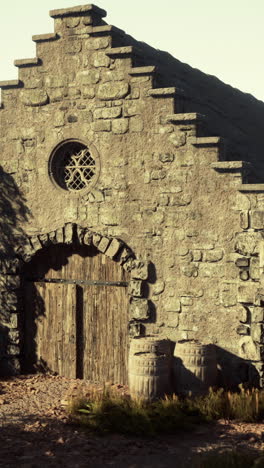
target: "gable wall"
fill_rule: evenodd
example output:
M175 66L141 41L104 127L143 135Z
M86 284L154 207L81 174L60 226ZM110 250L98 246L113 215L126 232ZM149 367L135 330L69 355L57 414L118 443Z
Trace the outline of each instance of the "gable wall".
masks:
M199 116L195 114L182 114L182 96L173 88L153 89L155 82L153 68L135 68L138 59L129 49L117 49L121 33L115 30L108 32L97 29L104 24L99 15L81 12L71 16L60 16L55 19L55 36L37 37L37 65L19 62L19 83L2 84L2 107L0 111L0 134L3 174L3 180L11 180L25 209L24 214L15 206L15 233L9 242L14 244L14 256L18 241L17 230L20 236L37 236L54 231L67 223L75 223L101 235L121 239L141 258L150 262L148 289L144 294L149 306L149 318L143 317L138 333L159 333L175 341L197 339L204 343L215 343L234 363L238 381L246 377L240 373L241 362L253 361L261 371L261 345L262 325L252 327L254 307L262 307L261 300L256 305L256 295L260 285L259 255L261 242L257 238L254 251L246 250L237 245L254 234L259 237L264 225L256 213L252 223L252 209L258 212L262 210L262 194L239 192L242 183L246 181L247 167L241 163L224 162L225 155L221 139L203 136ZM51 180L48 170L50 154L59 142L72 138L79 139L98 152L100 163L100 174L95 187L84 193L74 194L58 188ZM19 344L18 325L5 314L2 324L11 330L15 345ZM251 271L243 275L236 263L240 257L252 260ZM250 298L241 297L240 290L251 290Z

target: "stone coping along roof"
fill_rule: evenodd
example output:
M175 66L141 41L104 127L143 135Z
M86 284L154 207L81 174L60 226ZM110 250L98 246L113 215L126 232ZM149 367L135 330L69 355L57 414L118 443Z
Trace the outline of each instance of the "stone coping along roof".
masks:
M98 15L99 16L104 17L107 15L106 11L92 4L87 4L89 5L83 5L62 9L50 10L49 15L53 18L58 18L68 16L78 16L83 15L86 13L90 14L93 13Z

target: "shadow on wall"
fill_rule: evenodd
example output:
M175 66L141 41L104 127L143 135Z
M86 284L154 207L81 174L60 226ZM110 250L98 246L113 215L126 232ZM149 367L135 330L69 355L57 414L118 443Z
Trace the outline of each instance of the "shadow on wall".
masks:
M223 388L233 390L237 388L240 383L245 383L252 387L259 387L259 375L256 369L251 362L231 353L220 347L215 346L217 362L218 366L218 385Z
M8 373L8 355L16 356L18 341L17 322L17 318L16 314L18 297L16 291L19 286L18 281L19 262L16 255L16 249L19 245L22 249L28 240L21 226L29 219L30 213L26 205L26 201L19 189L12 175L5 172L0 165L0 266L1 270L0 275L0 373ZM11 328L12 334L8 332Z
M259 388L259 375L257 371L250 361L247 361L215 345L213 347L215 355L215 368L211 361L203 361L195 355L189 356L189 360L188 364L183 362L181 358L177 356L176 350L175 350L172 363L172 381L173 389L177 394L186 395L190 394L195 395L206 393L209 387L216 388L223 388L226 390L236 391L241 383L250 388Z
M145 43L137 41L130 36L125 36L124 45L132 45L141 51L136 66L145 65L155 65L157 69L157 75L155 87L175 87L184 91L184 99L176 99L177 107L176 112L197 112L206 116L203 132L205 136L220 136L226 138L226 151L225 160L243 160L253 163L253 169L249 182L260 182L264 180L263 146L264 114L264 103L248 93L243 92L223 82L216 77L202 72L180 61L165 51L157 50Z

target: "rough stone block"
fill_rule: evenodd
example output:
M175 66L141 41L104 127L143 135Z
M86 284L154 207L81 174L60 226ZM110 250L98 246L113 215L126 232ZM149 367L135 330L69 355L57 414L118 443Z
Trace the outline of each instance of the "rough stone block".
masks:
M129 295L135 297L142 297L143 289L143 284L142 280L133 279L129 282L128 293Z
M92 231L86 230L83 235L83 239L82 241L84 245L88 245L88 246L92 245L93 234L90 232Z
M130 317L134 319L140 320L144 320L149 318L149 307L148 300L146 299L142 299L132 298L130 305Z
M260 278L260 265L259 258L253 257L252 259L251 257L250 267L249 271L251 279L255 280L259 280Z
M134 116L138 114L140 114L141 110L140 111L140 106L138 101L125 101L124 104L124 116L129 117Z
M255 284L246 284L248 285L244 285L238 286L238 302L254 304L257 288Z
M104 100L121 99L127 96L129 92L129 86L127 83L121 82L108 82L99 85L97 94L98 98Z
M168 194L164 193L162 193L161 195L160 193L159 201L159 205L162 206L168 206L169 202L169 198Z
M82 91L82 95L84 99L93 99L95 96L95 88L91 86L83 86ZM90 115L90 110L89 113Z
M177 148L178 148L185 145L186 141L186 134L183 132L179 133L172 133L168 138L170 142L171 143Z
M251 315L251 321L254 322L258 323L259 322L263 322L264 320L264 308L259 306L255 306L252 310Z
M73 37L69 37L69 38L67 42L65 42L64 49L66 54L73 55L78 54L82 49L82 42L79 40Z
M248 211L241 211L240 214L240 225L242 229L248 229L249 227L249 215Z
M80 17L76 17L72 16L73 17L66 17L65 19L65 23L68 29L69 28L76 28L80 23Z
M239 272L239 278L243 281L248 281L250 277L248 270L243 270Z
M161 180L165 178L167 174L167 171L163 169L157 169L152 171L151 172L151 179L154 180Z
M194 250L191 252L193 259L193 261L196 262L200 262L202 259L202 254L201 250Z
M152 293L155 297L155 295L159 295L163 293L165 289L165 282L162 280L157 280L155 284L153 286Z
M262 236L260 232L243 232L238 234L236 239L235 246L235 251L245 256L252 255L258 253L260 244L263 240Z
M208 262L217 262L221 260L222 260L223 256L223 250L221 249L215 249L217 250L213 250L205 251L203 255L203 261Z
M26 90L26 89L22 91L21 90L20 96L22 103L27 106L31 106L33 107L40 106L44 105L48 103L48 96L45 90L41 89Z
M112 71L106 71L103 76L103 78L102 78L104 82L115 81L121 81L125 79L125 75L123 71L119 70L113 71L115 70L110 70Z
M82 85L92 85L98 83L100 80L100 72L101 71L92 69L90 70L86 70L82 71L77 74L77 82L81 84Z
M103 52L98 52L94 54L92 58L92 62L95 67L109 67L109 66L111 62L110 58Z
M133 258L133 254L131 250L129 248L125 247L124 246L120 253L118 257L119 263L124 266L123 267L125 270L125 265L128 260L130 264L130 259Z
M64 241L64 230L62 227L61 229L57 229L56 232L56 242L59 243L63 243Z
M64 126L65 122L65 116L64 112L60 111L58 111L54 113L54 119L53 121L54 127L60 127Z
M184 306L191 306L193 305L193 301L192 297L184 296L186 297L182 297L181 300L181 305Z
M106 237L102 237L98 245L98 247L97 247L100 252L105 253L106 250L110 243L110 240Z
M93 244L95 247L99 247L98 246L101 240L102 236L98 234L94 234L92 238Z
M95 110L94 113L94 118L97 119L112 119L120 117L122 112L122 108L120 107L111 107L109 108L100 108Z
M264 227L264 211L257 210L253 210L251 213L251 227L255 229L263 229Z
M103 49L107 48L110 44L110 37L108 36L104 36L106 37L101 37L91 38L91 37L86 41L85 46L86 49L89 50Z
M189 264L182 267L182 272L185 276L190 277L197 277L198 275L198 271L199 271L197 266L193 264Z
M170 205L175 206L186 206L190 204L192 200L192 198L191 194L185 193L179 193L177 194L173 194L170 198Z
M148 261L134 260L131 261L131 266L130 270L131 274L131 277L135 279L139 279L146 280L148 277L148 269L149 265Z
M99 120L92 123L92 130L95 132L110 132L111 130L111 121L109 120Z
M239 340L239 356L246 360L253 360L255 361L259 359L259 354L258 349L251 336L245 336Z
M236 331L238 335L249 335L250 331L249 325L242 324L237 327Z
M68 84L68 80L67 76L59 76L61 75L54 76L50 75L46 77L45 81L45 85L49 88L63 88L67 86Z
M105 253L108 257L113 258L117 255L119 251L123 244L122 243L122 242L117 239L112 239Z
M251 326L251 336L254 342L261 343L263 343L264 335L264 324L260 323L252 323Z
M105 201L104 193L100 190L93 189L88 195L88 196L87 200L91 203L101 203Z
M73 243L72 242L73 234L73 224L71 223L67 223L64 227L64 243L69 244Z
M112 123L112 129L113 133L118 134L122 134L126 133L129 129L129 120L127 119L117 119L119 120L114 120Z
M81 95L81 90L79 88L75 87L69 87L68 90L68 97L71 98L76 98L76 99L80 97Z
M231 307L237 304L237 294L238 296L237 284L233 283L224 283L221 288L220 293L220 300L221 304L225 307Z
M164 306L164 310L167 312L180 312L181 310L181 304L179 298L178 298L174 296L170 296L166 298Z
M250 260L248 259L250 258L244 257L240 257L236 259L235 263L238 268L245 268L249 267Z
M26 79L25 88L30 89L32 89L41 88L43 84L43 79L41 78L29 78L27 81Z
M130 131L134 133L139 133L143 131L144 127L144 123L142 118L138 116L134 117L131 117L130 120Z
M129 334L131 338L143 335L143 329L142 324L135 322L131 322L129 325Z
M65 96L66 93L64 88L56 88L54 89L50 89L49 92L49 98L50 102L58 102L63 100Z
M167 312L167 316L166 325L170 328L177 328L179 325L179 313L175 312Z
M163 163L170 163L174 161L175 157L175 155L171 153L162 153L160 154L159 155L159 160Z

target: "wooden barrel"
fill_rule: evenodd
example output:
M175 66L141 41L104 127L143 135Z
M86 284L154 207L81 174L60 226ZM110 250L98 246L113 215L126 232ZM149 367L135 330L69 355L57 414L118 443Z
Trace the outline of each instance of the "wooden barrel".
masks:
M192 394L202 394L207 392L209 388L215 386L217 382L217 365L215 351L213 345L205 345L195 342L184 342L182 343L177 343L174 351L173 366L173 375L174 389L176 393L185 395Z
M151 335L143 337L136 337L131 340L129 356L133 356L134 354L143 352L146 353L152 353L158 355L164 355L171 356L172 352L171 351L171 344L170 340L164 339L159 339L156 337Z
M134 338L131 342L129 356L128 372L129 388L131 397L136 399L139 398L145 401L152 401L162 397L170 392L170 367L171 362L170 349L170 344L169 340L159 340L154 337L144 337L140 338Z

